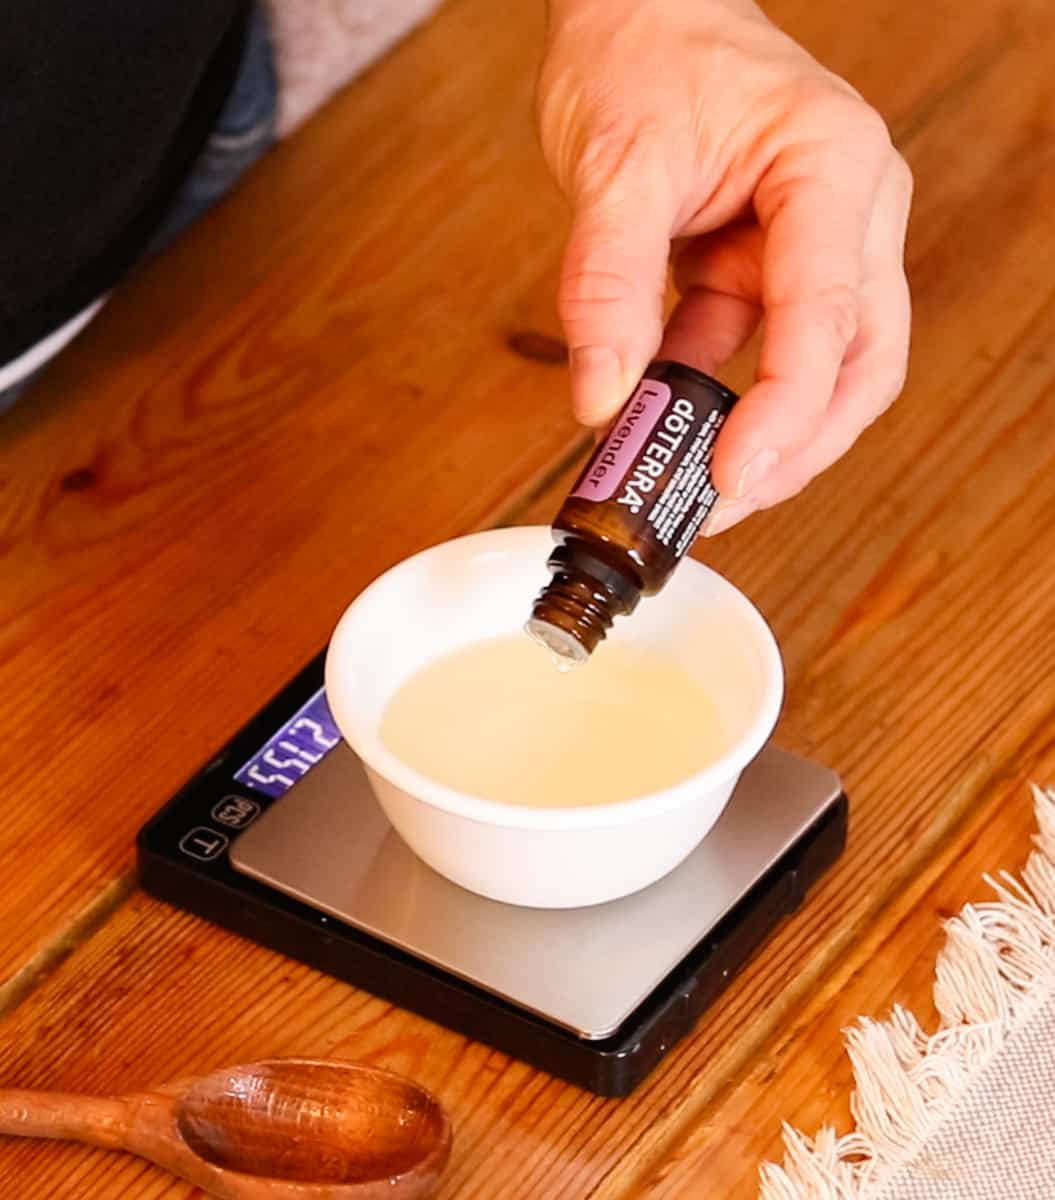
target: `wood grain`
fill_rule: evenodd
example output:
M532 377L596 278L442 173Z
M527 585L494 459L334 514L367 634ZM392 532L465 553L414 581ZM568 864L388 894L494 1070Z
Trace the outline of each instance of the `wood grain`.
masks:
M254 710L324 644L341 609L371 577L410 551L495 520L581 438L568 413L563 369L537 352L557 335L552 296L564 208L545 173L531 124L531 92L542 14L527 9L512 23L482 2L456 6L265 161L247 184L167 256L140 271L17 412L0 421L0 719L5 731L7 806L0 841L5 868L0 974L19 995L68 929L131 866L134 831ZM458 53L479 37L487 54Z
M916 171L918 203L909 252L917 306L915 359L908 394L847 459L799 499L701 548L700 553L753 596L773 622L786 654L790 688L780 741L838 766L854 799L854 829L845 862L648 1083L625 1103L598 1100L137 894L18 1008L0 1032L0 1079L17 1085L118 1092L260 1054L339 1053L412 1074L452 1109L456 1150L443 1196L463 1200L723 1194L748 1194L758 1155L772 1152L777 1113L808 1124L845 1086L833 1015L803 1018L848 991L838 1020L885 1005L895 978L914 1005L928 987L934 917L913 881L974 845L970 880L952 876L942 902L957 908L980 870L1004 863L1027 824L972 842L972 813L1001 814L1029 771L1055 768L1049 741L1055 702L1055 653L1048 568L1055 550L1054 420L1055 136L1046 68L1053 49L1051 14L1031 5L861 4L852 16L788 0L783 16L835 68L852 72L893 119ZM15 868L16 963L125 861L132 829L190 760L197 761L320 643L339 604L375 569L428 538L493 517L502 496L518 520L553 511L570 432L560 422L555 367L506 361L512 327L546 333L555 213L534 209L524 218L545 252L524 237L520 291L483 263L457 348L440 347L450 388L476 355L475 414L500 385L525 405L531 388L543 392L530 420L502 410L506 473L472 471L473 452L499 435L435 419L435 397L400 397L421 435L394 449L391 428L361 398L350 417L338 392L391 370L421 387L428 358L406 334L375 347L354 341L373 316L357 310L336 332L325 324L335 290L314 286L334 252L269 225L268 205L325 189L338 144L347 137L362 149L357 171L396 203L364 123L401 102L385 67L367 82L365 112L343 102L309 129L315 157L295 170L276 155L244 209L229 205L171 260L143 274L141 300L110 317L144 333L145 314L174 278L200 280L203 247L230 269L269 230L280 259L249 271L272 319L239 298L240 318L181 316L163 353L147 345L94 379L67 419L55 393L22 432L40 456L71 447L65 473L84 469L94 404L102 404L112 492L68 489L52 524L33 498L12 504L28 568L2 642L51 698L19 729L39 732L60 687L39 645L41 628L69 629L51 656L70 678L62 721L75 745L24 775L25 793L64 808L42 833L17 814L10 845L36 844L71 894L52 900L43 868ZM159 1175L101 1153L0 1145L0 1179L11 1196L159 1196ZM532 30L526 5L499 21L482 0L462 0L393 63L447 66L486 29L502 70L471 64L498 97L529 84L516 54ZM100 767L130 737L150 695L167 699L148 720L166 735L109 790L128 807L80 818ZM534 178L525 130L480 111L479 92L466 122L490 129L518 180ZM390 323L407 303L421 263L370 292ZM185 426L176 385L185 357L206 382ZM213 380L197 353L224 319L234 322ZM424 527L414 491L446 465L451 472ZM505 296L500 341L479 327L484 290ZM481 236L518 238L493 216L454 239L466 256ZM138 682L110 683L117 629ZM0 496L38 496L41 458ZM452 328L426 304L427 330L437 344ZM512 195L493 180L477 183L498 207ZM288 312L272 289L272 270L291 285ZM548 473L556 480L534 509L524 501ZM922 924L906 942L893 935L917 910ZM135 354L152 384L134 393ZM361 502L384 479L384 507ZM72 357L53 379L81 380ZM370 229L385 228L385 206L370 210ZM343 439L361 449L349 476ZM332 555L355 536L354 563ZM252 376L274 369L276 395ZM138 416L124 392L151 397ZM462 103L436 66L437 89ZM445 155L428 168L451 182ZM173 698L193 698L174 721ZM291 459L274 429L300 448ZM172 539L158 551L157 521ZM273 560L252 552L265 537ZM356 376L343 357L355 345Z

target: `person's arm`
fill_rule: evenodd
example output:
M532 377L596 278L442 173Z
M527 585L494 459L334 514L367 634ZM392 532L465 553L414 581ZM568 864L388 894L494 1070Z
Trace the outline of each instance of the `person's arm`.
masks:
M881 118L860 96L772 24L751 0L550 0L548 45L538 88L538 118L546 159L571 203L573 214L558 303L571 354L573 401L580 420L599 427L612 420L651 358L659 352L713 373L765 322L757 380L738 405L719 438L713 478L724 499L704 532L716 533L756 510L789 498L849 449L861 431L893 402L904 383L911 308L902 261L912 179ZM681 299L665 331L662 322L663 297L671 253Z

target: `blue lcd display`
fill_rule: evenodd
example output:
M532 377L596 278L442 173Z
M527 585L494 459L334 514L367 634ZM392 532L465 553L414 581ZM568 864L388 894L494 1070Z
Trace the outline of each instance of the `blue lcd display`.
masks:
M324 690L320 689L235 773L234 780L273 799L281 796L338 745L341 739L325 697Z

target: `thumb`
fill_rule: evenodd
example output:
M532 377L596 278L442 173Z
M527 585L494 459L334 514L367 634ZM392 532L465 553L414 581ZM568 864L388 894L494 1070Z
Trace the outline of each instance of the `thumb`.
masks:
M594 192L580 192L574 201L572 225L563 263L558 305L570 352L573 408L580 422L601 428L614 419L661 344L672 214L641 188L617 180Z

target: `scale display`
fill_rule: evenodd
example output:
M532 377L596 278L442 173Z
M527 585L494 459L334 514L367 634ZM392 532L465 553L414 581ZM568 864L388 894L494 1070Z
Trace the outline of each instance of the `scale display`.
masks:
M320 689L233 774L236 782L273 799L281 797L342 741L326 699L324 689Z

